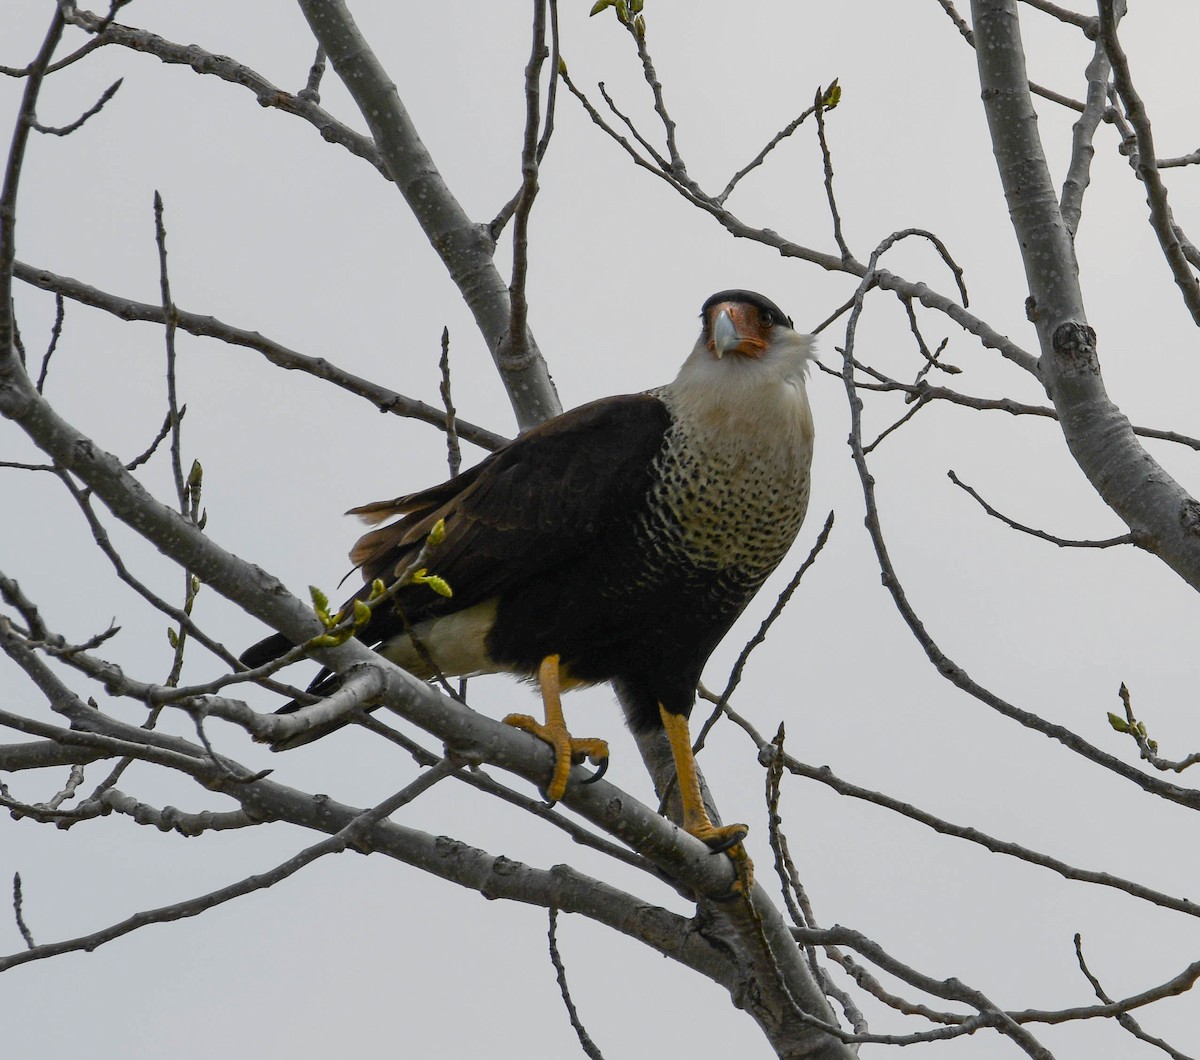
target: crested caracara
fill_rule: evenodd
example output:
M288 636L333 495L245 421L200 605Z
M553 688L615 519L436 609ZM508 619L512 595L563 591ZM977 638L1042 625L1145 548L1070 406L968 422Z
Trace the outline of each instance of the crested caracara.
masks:
M535 427L460 476L430 489L352 510L371 524L397 518L361 537L350 554L366 583L356 596L365 600L375 579L390 583L409 569L436 523L444 519L444 538L429 557L429 568L451 587L447 598L422 585L408 585L379 606L357 636L398 665L421 678L505 672L538 681L545 706L545 723L517 714L504 719L553 745L556 764L545 793L552 802L564 794L573 759L606 760L605 742L571 738L562 718L559 690L611 681L634 730L665 728L675 757L686 830L716 849L730 849L746 835L746 825L715 826L704 809L687 725L701 671L711 653L788 550L806 515L814 429L804 381L814 345L773 302L756 293L731 289L714 295L703 304L700 335L674 381L647 392L596 400ZM277 634L246 651L242 661L256 667L290 649L291 642ZM337 687L338 675L323 670L310 690L325 695Z

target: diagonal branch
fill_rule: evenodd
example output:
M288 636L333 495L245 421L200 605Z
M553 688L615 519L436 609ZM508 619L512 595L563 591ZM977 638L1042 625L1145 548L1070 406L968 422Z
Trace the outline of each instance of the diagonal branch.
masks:
M4 382L4 366L15 344L16 328L12 312L12 286L15 246L17 196L29 135L36 119L36 105L47 67L61 37L65 23L61 9L56 6L50 26L37 56L30 67L15 126L0 191L0 388Z
M379 410L445 428L446 416L443 410L385 388L336 366L325 357L314 357L299 353L254 331L227 324L214 317L190 312L174 306L174 318L178 328L198 337L211 337L229 344L256 350L271 363L288 370L299 370L368 400ZM161 306L139 302L103 291L74 279L18 262L14 265L14 276L24 282L130 321L136 320L164 324L166 319ZM508 441L503 436L458 418L455 425L459 436L487 450L494 450Z
M1101 540L1065 539L1017 522L1001 513L985 500L974 488L960 480L954 471L950 470L947 475L953 483L971 496L989 515L1015 530L1065 548L1108 548L1113 546L1137 543L1132 533Z
M545 364L531 333L514 345L510 331L512 313L509 292L493 260L495 245L486 227L472 221L447 186L419 136L392 80L358 29L343 0L298 0L299 5L338 76L342 79L371 130L390 177L395 182L475 318L505 386L521 429L526 429L558 413L562 409ZM509 346L522 350L521 356L508 357Z
M1152 127L1142 99L1133 85L1127 57L1118 38L1116 0L1099 0L1100 22L1100 39L1111 63L1115 90L1122 100L1136 138L1135 170L1146 189L1151 225L1189 312L1196 323L1200 325L1200 287L1185 255L1173 220L1166 189L1158 170Z
M1138 443L1129 422L1106 394L1097 355L1095 332L1087 325L1071 238L1050 179L1029 94L1016 0L972 0L982 96L998 168L1026 271L1041 350L1040 377L1055 407L1071 454L1100 497L1116 512L1139 541L1195 589L1200 590L1200 504Z

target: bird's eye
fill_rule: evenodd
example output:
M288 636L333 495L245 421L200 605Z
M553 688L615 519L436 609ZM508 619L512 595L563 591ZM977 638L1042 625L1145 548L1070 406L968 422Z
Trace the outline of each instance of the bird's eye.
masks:
M776 319L773 313L767 310L762 310L760 313L760 318L762 326L769 329L776 323Z

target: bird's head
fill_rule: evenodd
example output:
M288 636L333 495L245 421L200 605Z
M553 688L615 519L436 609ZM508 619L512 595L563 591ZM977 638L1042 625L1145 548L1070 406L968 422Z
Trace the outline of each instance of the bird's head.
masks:
M718 292L706 301L701 312L704 345L718 360L727 354L737 354L746 357L759 358L765 355L778 327L792 330L792 321L771 301L756 293L736 290Z
M811 437L811 418L804 386L808 365L815 356L813 336L796 333L789 318L774 302L759 294L744 290L725 290L707 298L701 310L701 333L675 380L667 388L674 406L716 431L786 431L781 425L799 423Z
M773 302L760 294L744 290L726 290L713 295L705 301L701 311L702 332L684 369L698 378L752 376L802 381L809 362L814 355L812 337L796 333L789 317Z

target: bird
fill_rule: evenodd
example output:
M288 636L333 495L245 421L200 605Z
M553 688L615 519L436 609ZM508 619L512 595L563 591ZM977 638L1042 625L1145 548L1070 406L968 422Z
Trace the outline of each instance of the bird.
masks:
M734 289L714 293L702 305L700 334L673 381L645 392L601 398L535 426L460 475L429 489L357 507L348 512L376 526L357 541L349 556L365 582L343 610L409 573L420 555L444 591L432 591L426 574L375 606L357 637L419 679L503 672L538 683L545 720L513 714L503 720L552 745L556 764L543 792L551 803L563 798L573 763L589 759L603 771L609 757L606 741L571 737L562 714L561 692L610 682L635 733L663 728L669 741L678 779L684 829L716 851L740 851L747 825L714 825L704 805L688 724L702 670L711 654L784 556L798 534L808 506L814 427L805 381L815 345L774 302L756 292ZM291 639L276 633L242 653L242 663L255 668L291 649ZM309 690L325 696L337 688L339 676L324 669Z

